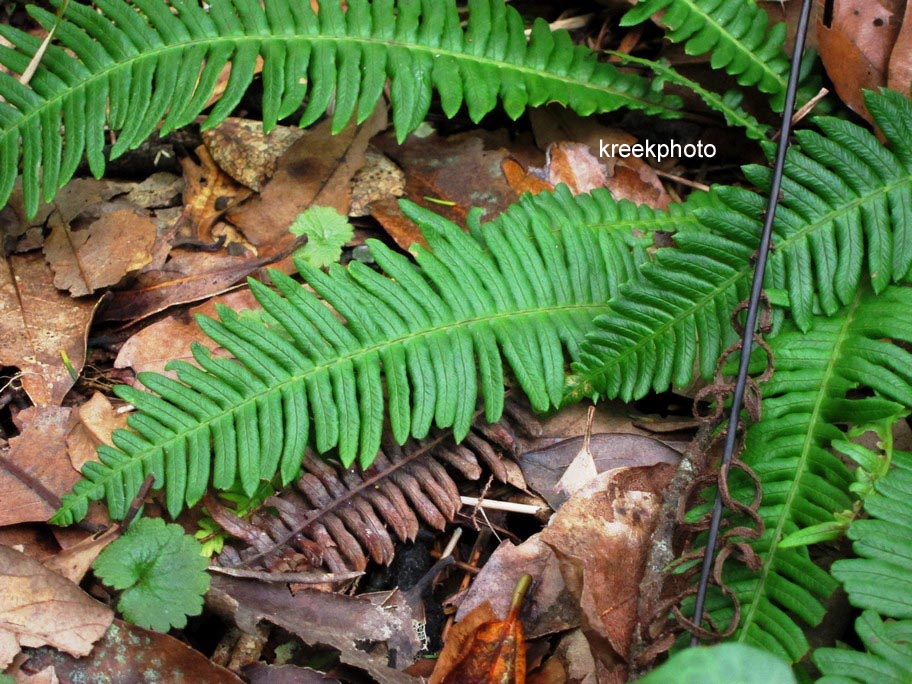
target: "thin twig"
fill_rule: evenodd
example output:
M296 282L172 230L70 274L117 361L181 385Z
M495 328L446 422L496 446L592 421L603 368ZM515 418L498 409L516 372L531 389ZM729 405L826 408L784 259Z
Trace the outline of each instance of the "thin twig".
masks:
M509 502L465 496L459 496L463 505L490 509L530 515L536 515L542 510L542 506Z
M365 574L360 571L355 571L344 573L294 572L273 572L261 571L212 565L207 569L211 572L246 579L252 579L267 582L280 583L316 584L338 583L353 580Z

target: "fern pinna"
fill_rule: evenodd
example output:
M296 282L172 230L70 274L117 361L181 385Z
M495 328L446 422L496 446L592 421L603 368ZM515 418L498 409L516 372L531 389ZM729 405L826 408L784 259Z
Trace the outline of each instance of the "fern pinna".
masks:
M787 159L781 200L774 227L773 250L767 269L766 288L787 293L789 313L800 329L809 329L816 307L830 315L853 300L862 282L868 279L876 292L906 278L912 264L912 146L907 135L912 126L912 103L897 92L868 93L866 101L890 147L884 147L870 131L841 119L822 117L815 119L823 134L808 130L795 132L801 148L790 150ZM657 250L654 260L643 268L640 279L626 283L587 336L572 381L572 398L595 392L627 400L689 383L697 366L709 378L720 353L735 338L728 320L736 304L747 296L766 198L759 194L735 187L716 187L706 205L695 210L697 222L686 226L674 236L677 247ZM754 166L744 169L748 177L761 187L768 187L770 169Z
M660 23L669 29L665 37L675 42L684 42L685 51L693 56L711 53L710 62L713 68L724 69L742 85L753 86L773 96L772 104L775 109L781 109L784 99L788 61L783 49L787 26L781 21L768 30L768 15L752 0L639 0L620 21L623 26L636 25L656 15Z
M805 547L780 548L779 543L795 531L833 520L833 513L850 508L849 489L854 478L841 459L832 452L833 443L846 439L848 429L902 416L912 404L912 354L902 347L912 342L912 322L895 313L912 308L912 289L890 285L879 296L864 287L849 304L832 317L814 317L805 333L791 326L770 342L776 366L772 379L763 384L763 419L748 430L743 458L762 482L763 499L759 512L765 522L765 533L754 545L762 563L756 573L743 566L727 565L726 582L735 592L741 604L741 621L735 638L796 661L808 650L807 638L796 620L815 626L825 613L822 602L839 584L813 563ZM730 616L722 609L715 614L719 621Z
M65 500L54 521L66 524L85 515L89 500L106 498L112 517L121 518L147 473L154 473L172 515L199 500L209 484L224 490L238 479L247 494L279 471L283 484L294 478L309 440L322 453L336 446L346 466L360 454L362 465L369 465L378 451L385 413L396 441L424 437L432 426L453 427L457 441L467 434L480 392L488 421L498 420L504 403L504 360L536 411L560 403L565 379L565 353L575 359L585 331L623 281L631 279L645 260L656 212L612 199L607 190L576 198L564 189L526 198L490 223L480 226L474 213L471 236L431 212L406 203L405 212L421 226L432 251L416 248L417 270L407 258L371 241L372 254L386 276L358 263L325 273L298 262L304 280L346 320L342 324L318 297L280 271L270 272L276 291L255 280L250 285L261 305L280 324L278 329L222 308L219 321L201 317L200 327L238 361L216 357L199 345L193 351L199 367L181 361L170 364L178 379L143 373L138 378L152 393L120 386L118 394L141 410L129 419L131 430L115 432L114 447L99 449L100 462L84 466L84 479ZM667 228L689 219L681 206L660 222Z
M388 79L395 128L400 140L423 121L436 90L444 113L452 117L464 103L475 122L500 103L509 116L517 117L529 106L558 101L583 114L629 107L664 116L676 116L681 100L653 92L647 80L598 61L593 51L574 45L566 31L553 31L539 18L527 40L520 15L501 0L469 0L467 25L463 29L455 0L349 0L344 11L339 1L321 2L318 14L301 0L219 0L206 9L192 0L99 0L91 5L69 2L55 36L28 86L0 71L0 86L5 100L0 108L0 205L8 198L16 178L21 154L25 203L29 215L35 214L41 195L48 202L75 171L85 153L96 177L104 172L105 127L118 135L109 155L113 158L139 145L160 125L163 133L192 122L208 105L220 74L230 64L230 79L204 126L218 125L237 106L262 62L263 122L265 131L306 104L299 125L312 124L332 106L333 132L339 132L354 115L361 122L373 111ZM0 32L14 47L0 46L0 63L15 73L23 73L42 41L5 24ZM56 16L35 6L28 11L47 30L54 26Z
M865 498L864 507L869 519L855 520L847 531L857 557L834 562L831 572L844 586L851 604L864 612L855 620L855 631L866 650L862 652L845 648L820 648L814 652L813 659L823 674L817 684L903 684L909 681L912 664L912 553L912 453L894 452L892 458L892 470L874 484L874 493Z

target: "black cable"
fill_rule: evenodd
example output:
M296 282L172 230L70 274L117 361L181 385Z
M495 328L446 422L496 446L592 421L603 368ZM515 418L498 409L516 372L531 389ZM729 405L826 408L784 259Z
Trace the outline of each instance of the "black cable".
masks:
M730 465L734 452L753 342L776 209L778 204L786 155L788 147L800 70L812 2L811 0L803 1L790 68L781 128L764 225L759 246L743 333L739 366L733 396L721 466L723 470ZM709 579L711 572L723 509L721 492L717 491L712 514L697 593L693 621L698 627L702 622ZM690 642L692 646L698 645L699 639L695 634Z

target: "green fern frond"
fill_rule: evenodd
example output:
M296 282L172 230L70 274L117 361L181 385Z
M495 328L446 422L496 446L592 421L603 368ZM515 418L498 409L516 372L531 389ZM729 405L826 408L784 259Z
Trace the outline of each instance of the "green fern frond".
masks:
M782 48L786 34L786 25L781 22L768 29L768 15L751 0L639 0L634 8L628 11L621 20L621 26L634 26L659 13L659 22L668 29L666 37L675 42L684 42L685 51L691 55L700 55L711 52L711 67L725 71L736 78L740 85L755 86L762 91L773 95L773 108L779 110L783 105L789 63Z
M118 134L110 155L112 159L142 143L160 124L162 134L193 121L205 108L224 66L231 65L230 77L221 98L208 115L205 127L217 125L237 106L254 77L257 60L262 58L263 122L266 131L307 102L299 125L308 126L332 108L333 132L339 132L353 116L361 122L373 111L389 78L394 127L400 140L423 121L436 91L445 114L452 117L464 103L475 122L500 103L513 119L528 107L557 101L584 115L626 107L675 118L680 101L654 93L646 80L598 62L593 51L574 45L566 31L551 32L545 21L537 19L527 41L520 15L501 0L470 0L467 24L462 28L455 0L350 0L344 12L338 1L322 2L318 14L301 0L271 0L263 5L249 0L219 0L207 9L186 0L99 0L92 6L70 1L56 35L60 45L50 45L28 87L20 84L13 75L0 72L0 205L6 201L13 187L21 158L26 209L32 216L42 195L48 202L73 174L85 153L96 177L104 172L105 127ZM0 62L14 73L23 73L40 44L40 39L4 24L0 32L14 47L0 47ZM46 29L53 25L56 16L35 6L28 11Z
M796 133L802 148L789 150L765 285L771 289L788 289L790 314L801 329L809 329L816 310L831 315L854 298L860 286L868 279L876 292L907 277L912 259L912 149L907 137L912 125L912 102L891 90L868 94L866 100L891 147L886 148L869 131L840 119L824 117L815 120L824 134L804 130ZM595 393L631 399L692 381L695 365L706 378L712 374L718 355L735 338L729 320L731 311L748 293L766 199L761 195L740 188L720 187L713 189L711 205L695 210L701 226L685 228L674 236L678 247L659 249L638 280L627 283L586 338L569 391L569 398ZM768 187L770 169L752 166L744 171L759 187Z
M858 558L837 561L832 568L832 575L843 584L852 605L865 611L855 622L855 630L867 650L862 652L846 648L821 648L814 652L813 659L824 675L817 684L865 684L872 682L887 684L906 684L912 671L912 541L912 454L896 451L893 458L893 470L875 484L875 493L865 499L865 510L870 518L853 521L848 533L853 542L853 549Z
M833 520L833 514L851 507L848 491L855 479L831 448L846 439L849 427L894 420L912 407L912 354L901 346L912 342L912 322L895 313L912 308L912 289L892 285L878 296L868 290L834 316L814 318L808 331L786 330L771 342L776 372L763 386L763 419L749 428L742 457L762 482L763 499L759 512L766 525L764 536L752 545L762 561L758 572L732 564L727 567L726 581L735 591L741 604L740 628L733 638L797 661L808 649L807 639L795 619L815 626L825 614L821 602L838 585L833 578L813 563L805 547L783 548L778 545L787 536L799 530ZM861 387L871 396L852 398ZM873 591L883 592L882 583Z
M130 429L114 433L114 447L99 448L100 462L86 464L83 479L64 500L54 522L69 523L84 516L90 500L105 498L113 518L121 518L147 473L154 473L172 515L199 500L209 485L225 490L238 479L247 495L278 472L284 484L296 474L308 441L322 453L336 446L346 466L357 457L368 467L379 449L385 414L396 441L424 437L432 425L452 427L457 440L467 435L480 393L488 421L500 418L504 395L504 360L534 408L541 411L560 402L565 376L565 354L576 358L584 332L623 282L636 276L651 242L652 209L614 201L606 190L574 198L563 185L556 192L527 197L488 224L480 225L474 212L469 235L439 216L406 202L404 209L421 227L432 251L416 248L417 268L405 257L372 240L370 249L385 276L358 262L323 273L299 260L297 265L308 284L324 301L278 270L269 274L278 292L251 279L252 293L282 328L281 332L222 307L218 321L203 317L199 323L208 336L236 357L237 362L215 356L199 345L192 350L199 367L181 361L170 364L178 380L151 373L138 375L150 393L122 385L116 393L140 410L129 419ZM687 224L686 210L678 209L662 223L677 214ZM346 320L341 324L324 302Z
M734 89L722 94L707 89L676 71L666 60L654 61L622 53L608 51L624 65L634 64L650 69L657 77L656 86L663 85L665 81L689 90L698 95L708 107L722 115L729 126L743 128L748 137L760 141L768 141L769 127L762 124L752 115L743 109L740 105L743 94Z

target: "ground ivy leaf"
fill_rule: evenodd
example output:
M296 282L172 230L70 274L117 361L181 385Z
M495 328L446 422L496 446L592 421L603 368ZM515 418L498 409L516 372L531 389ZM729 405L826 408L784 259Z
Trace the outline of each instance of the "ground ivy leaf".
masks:
M206 571L209 562L201 554L201 546L178 525L167 524L161 519L144 518L133 524L125 534L102 551L93 565L96 574L105 584L123 592L118 603L118 608L127 620L139 626L162 632L185 626L187 616L198 615L202 612L203 596L209 587L210 579Z
M346 217L333 208L326 206L313 206L301 213L288 229L293 235L307 235L307 243L295 253L312 266L319 268L329 265L338 261L341 255L341 247L353 238L353 230Z

